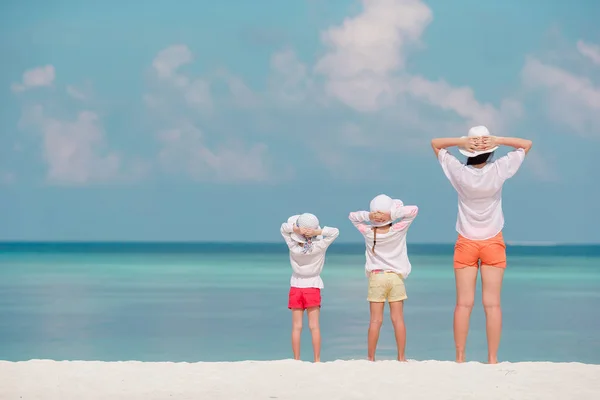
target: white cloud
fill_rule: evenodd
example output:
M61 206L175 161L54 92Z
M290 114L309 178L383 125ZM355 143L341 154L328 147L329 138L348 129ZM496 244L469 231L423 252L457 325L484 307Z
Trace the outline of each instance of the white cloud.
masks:
M66 90L67 94L72 97L78 100L85 100L89 97L88 96L85 91L78 88L72 85L67 85Z
M62 112L61 97L55 96L47 107L42 103L25 105L19 125L21 129L30 131L40 136L42 144L41 148L43 158L47 166L46 178L49 183L65 185L80 185L98 182L117 181L128 181L139 178L148 170L143 160L136 160L123 168L124 162L116 152L110 149L106 141L106 135L98 115L95 111L85 109L78 112L71 118L65 118L63 114L57 117ZM23 90L51 85L55 75L54 67L50 66L28 70L23 75ZM70 85L66 86L63 93L80 100L90 99L90 85L88 81L82 90ZM22 146L16 143L14 151L22 151Z
M39 105L29 110L25 113L21 122L22 126L32 126L41 132L43 139L43 150L44 158L48 166L47 178L51 183L66 184L83 184L100 181L106 181L117 177L121 166L121 161L118 155L107 148L105 141L105 135L96 113L89 111L81 111L74 120L60 120L47 115L43 107Z
M424 138L439 132L465 133L470 125L486 124L495 132L505 134L511 123L522 114L521 104L517 100L505 99L497 104L479 102L471 87L456 87L443 80L432 81L423 76L411 74L406 68L407 58L413 49L421 47L421 36L434 16L429 8L422 0L364 0L359 13L321 31L321 41L325 49L313 64L301 60L293 49L285 48L273 54L270 61L270 73L267 92L263 94L263 105L283 111L285 117L266 115L258 121L276 134L284 132L291 137L311 137L306 146L334 176L340 177L358 173L353 166L357 151L372 151L375 147L370 143L388 143L379 150L388 151L400 147L408 152L427 151Z
M241 141L235 140L227 141L213 149L206 146L202 131L194 126L183 123L180 127L164 131L159 134L159 139L163 146L159 154L160 163L169 172L182 172L199 181L234 182L264 182L269 180L271 176L267 163L267 147L263 144L258 144L251 146L245 146Z
M153 60L152 65L154 71L159 81L167 83L174 89L180 92L188 105L194 108L205 111L211 111L213 107L213 102L209 83L201 79L191 79L186 75L178 71L181 67L192 62L193 58L191 51L186 45L173 45L160 51Z
M384 75L394 71L404 66L407 49L407 45L418 40L425 28L432 19L432 12L421 0L363 0L363 12L356 16L345 19L341 26L332 27L325 31L321 35L322 40L329 50L317 63L316 70L328 76L339 78L352 78L366 72L376 75Z
M388 143L379 150L388 151L400 147L406 151L427 151L424 138L439 132L454 132L460 134L467 131L469 126L486 124L495 132L505 134L512 122L522 115L521 103L508 98L496 104L479 102L471 87L456 87L443 80L432 81L423 76L411 74L406 68L407 60L412 50L422 47L421 36L434 17L430 9L422 0L363 0L361 10L355 15L321 31L321 41L326 49L312 66L300 61L294 51L288 48L273 54L271 61L271 75L268 96L273 96L276 107L289 106L295 113L305 115L304 121L319 120L319 124L307 130L317 138L315 146L309 146L320 161L336 176L343 176L353 168L357 149L372 151L375 147L370 143ZM294 132L295 127L292 123L287 132ZM336 148L335 154L324 149Z
M14 92L21 92L32 88L39 87L50 86L54 82L55 76L55 68L51 65L47 65L45 66L39 67L24 71L22 78L22 82L18 83L14 83L11 87Z
M235 104L243 108L252 108L260 105L261 101L259 97L248 87L240 77L229 74L224 74L223 78L224 78L229 88L230 92L233 97Z
M581 40L577 41L577 48L582 55L586 57L590 60L595 64L600 66L600 46L592 44L587 43Z
M192 53L186 45L173 45L162 50L158 53L153 61L152 65L159 78L164 79L170 79L177 78L176 71L182 66L189 63L193 60Z
M269 90L275 101L277 106L294 106L302 104L306 105L306 101L309 97L313 97L313 82L309 75L307 66L299 60L296 54L293 50L287 48L276 53L271 57L270 64L272 74L269 81Z
M320 36L328 51L316 62L314 72L325 77L324 89L327 94L360 113L371 114L385 110L402 115L411 122L415 122L415 114L402 111L407 108L415 111L425 105L450 112L464 121L463 130L468 125L485 124L496 130L504 129L508 122L521 115L521 106L516 100L505 99L498 107L491 104L479 103L472 88L466 87L455 87L443 80L431 81L424 77L410 74L405 68L407 58L411 49L420 45L421 36L433 18L432 12L422 0L362 0L363 10L358 15L345 19L342 24L326 29ZM426 125L431 125L431 116L427 116ZM443 117L437 120L442 124L447 124Z
M531 90L543 92L548 109L548 113L550 118L567 126L582 136L598 135L600 131L600 88L588 77L576 74L559 67L545 63L534 57L528 57L522 72L522 79L525 86Z
M315 67L316 72L326 77L325 89L327 93L349 106L359 111L368 112L376 111L390 104L396 95L394 73L401 71L405 65L405 61L410 45L417 43L423 31L432 19L432 12L421 0L363 0L363 11L359 15L345 20L341 26L334 26L323 32L321 38L329 51L318 61Z
M454 87L442 80L433 82L419 76L415 76L410 78L405 86L405 91L418 99L441 109L451 111L465 120L466 124L470 126L481 124L485 125L494 131L502 131L506 122L521 115L522 109L520 102L508 99L502 102L499 109L491 104L483 104L477 101L473 89L469 87Z
M191 62L193 58L191 51L185 45L175 45L160 51L154 59L153 68L159 81L169 83L169 87L165 88L160 86L144 96L144 102L152 112L158 123L157 136L161 146L158 156L159 165L166 171L173 173L182 173L198 181L229 182L268 182L274 177L270 165L267 146L261 143L247 144L239 138L239 133L235 133L229 137L222 137L216 140L200 128L203 119L207 118L206 111L213 111L214 101L211 91L210 81L185 75L179 72L180 67ZM242 107L253 107L258 104L259 100L251 89L239 78L227 73L220 73L219 77L223 79L233 97L235 104ZM177 106L181 101L193 107L184 110Z

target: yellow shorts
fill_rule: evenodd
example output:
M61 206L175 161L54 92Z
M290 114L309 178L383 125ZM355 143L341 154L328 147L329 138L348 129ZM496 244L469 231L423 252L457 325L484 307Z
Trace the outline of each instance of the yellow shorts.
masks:
M406 288L402 276L396 273L390 272L370 272L368 280L369 286L367 300L370 302L386 302L384 301L392 302L407 300Z

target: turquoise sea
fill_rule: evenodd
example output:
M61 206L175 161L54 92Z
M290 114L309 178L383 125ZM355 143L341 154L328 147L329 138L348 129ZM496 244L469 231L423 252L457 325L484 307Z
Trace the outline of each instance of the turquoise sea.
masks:
M32 359L79 360L206 361L265 360L291 358L289 341L291 318L287 305L290 271L285 244L47 243L1 243L0 248L0 359L16 361ZM509 263L503 290L504 332L500 352L501 359L508 361L575 361L600 364L600 246L552 246L542 247L508 246ZM408 299L405 305L408 335L407 356L411 359L453 360L452 316L455 298L452 264L452 245L410 245L408 250L414 270L407 281ZM364 244L333 244L329 251L323 275L325 285L322 310L323 360L365 358L368 315L364 269ZM483 312L479 292L468 343L469 360L486 361L486 347ZM379 359L394 358L395 349L391 324L385 320L378 352ZM305 329L302 359L311 360L310 335Z

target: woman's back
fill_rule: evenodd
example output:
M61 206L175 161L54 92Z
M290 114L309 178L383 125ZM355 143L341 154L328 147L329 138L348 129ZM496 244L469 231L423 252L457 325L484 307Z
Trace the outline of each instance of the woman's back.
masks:
M463 164L445 149L441 149L438 154L438 159L446 176L458 194L458 213L456 229L463 236L473 240L484 240L493 237L501 231L504 225L504 219L502 209L502 189L504 182L515 174L525 158L525 151L521 149L509 152L506 156L502 157L479 168Z

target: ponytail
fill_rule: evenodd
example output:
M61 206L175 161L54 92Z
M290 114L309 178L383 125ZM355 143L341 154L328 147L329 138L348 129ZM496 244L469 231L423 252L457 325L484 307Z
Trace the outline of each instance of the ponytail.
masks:
M372 250L373 254L375 254L375 250L376 240L377 227L374 227L373 230L374 236Z

